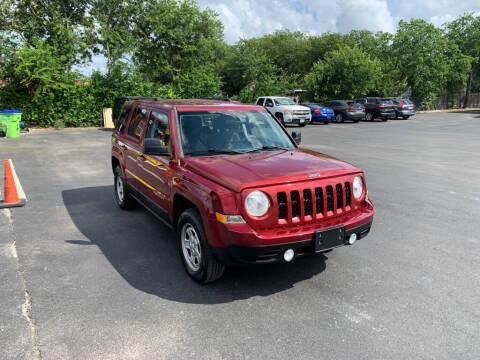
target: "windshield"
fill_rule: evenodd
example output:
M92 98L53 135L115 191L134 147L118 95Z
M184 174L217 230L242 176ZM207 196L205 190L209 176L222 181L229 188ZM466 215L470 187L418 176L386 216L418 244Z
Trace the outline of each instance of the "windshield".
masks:
M183 152L187 156L203 156L223 154L233 154L260 151L295 149L295 146L275 119L266 111L226 111L179 112L179 126Z
M296 105L296 104L292 99L288 98L275 98L274 101L276 106L283 105Z
M380 103L382 104L393 105L393 104L392 100L386 99L380 99Z

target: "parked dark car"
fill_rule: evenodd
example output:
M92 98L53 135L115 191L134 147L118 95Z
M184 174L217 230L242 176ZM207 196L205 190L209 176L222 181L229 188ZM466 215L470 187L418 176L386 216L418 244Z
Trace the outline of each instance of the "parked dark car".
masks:
M396 97L394 98L390 98L392 101L395 107L395 119L402 118L406 120L410 117L415 115L415 109L414 104L411 100L404 98Z
M395 107L392 100L386 98L374 97L368 97L364 98L353 99L354 101L359 103L364 106L365 112L365 119L368 121L372 121L376 118L382 119L382 121L386 121L395 117Z
M339 123L346 120L350 120L356 123L357 122L365 118L365 112L363 107L359 104L354 101L350 100L332 100L325 103L324 102L324 106L332 108L334 111L335 117L335 121Z
M311 112L312 120L311 118L311 123L318 122L322 122L326 124L330 123L335 117L334 111L332 108L326 107L321 104L311 103L304 103L300 105L302 105L307 107L310 108Z

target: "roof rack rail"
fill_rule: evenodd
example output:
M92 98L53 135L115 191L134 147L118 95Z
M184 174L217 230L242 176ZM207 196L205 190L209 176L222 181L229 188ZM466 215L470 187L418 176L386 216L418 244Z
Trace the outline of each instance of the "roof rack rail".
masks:
M158 97L154 97L136 96L124 96L125 101L132 100L149 100L158 101L163 100L162 98Z
M213 97L206 97L204 98L200 98L198 99L205 100L212 100L223 101L229 102L233 101L229 98L225 98Z

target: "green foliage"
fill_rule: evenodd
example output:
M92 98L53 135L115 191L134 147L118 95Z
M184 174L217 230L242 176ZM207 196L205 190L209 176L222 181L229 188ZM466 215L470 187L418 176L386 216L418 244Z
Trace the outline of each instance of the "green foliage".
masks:
M0 107L21 109L24 118L33 125L48 126L97 126L102 124L102 107L111 107L117 98L128 95L189 98L208 97L222 91L244 102L252 102L261 95L285 95L296 88L308 88L306 96L318 101L334 98L352 98L365 95L393 96L409 90L420 108L428 108L439 94L463 91L480 90L480 16L466 14L439 28L422 20L400 21L396 34L355 30L347 34L329 33L313 36L299 32L279 31L261 37L241 40L234 45L227 45L223 40L223 26L214 11L201 9L196 0L4 0L0 4L0 37L4 42L0 55L6 60L0 66L0 79L6 82L6 87L0 87ZM107 74L96 72L87 77L71 69L89 62L93 54L103 54L107 60Z
M470 60L458 51L458 47L447 39L442 30L423 20L414 19L409 22L400 21L398 30L393 40L392 51L397 60L397 65L401 73L405 74L408 86L412 88L412 96L419 106L423 108L428 108L435 98L443 92L450 79L465 76L469 69L465 67Z
M306 76L305 81L307 88L313 96L313 100L318 101L323 101L330 98L343 99L351 99L355 97L369 94L375 87L380 75L380 66L378 62L367 55L358 47L343 47L338 50L334 50L326 54L325 59L315 63L310 73Z
M214 67L211 65L201 65L193 68L188 72L183 73L173 80L172 84L176 94L184 98L199 98L210 97L214 94L220 91L222 83L221 78L215 71Z
M155 0L146 2L137 8L138 13L135 32L136 40L136 46L133 55L142 72L152 80L163 83L167 83L198 66L215 63L217 51L223 40L223 28L222 24L211 10L201 10L195 1L189 0Z

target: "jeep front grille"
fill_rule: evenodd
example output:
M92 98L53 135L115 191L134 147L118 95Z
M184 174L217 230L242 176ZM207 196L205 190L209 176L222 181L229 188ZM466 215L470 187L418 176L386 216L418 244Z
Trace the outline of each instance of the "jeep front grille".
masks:
M289 192L277 192L278 219L289 222L295 219L312 220L319 218L331 216L351 210L351 186L350 182L328 185L324 187L309 188L298 190L293 190Z

